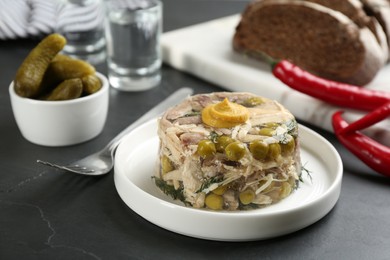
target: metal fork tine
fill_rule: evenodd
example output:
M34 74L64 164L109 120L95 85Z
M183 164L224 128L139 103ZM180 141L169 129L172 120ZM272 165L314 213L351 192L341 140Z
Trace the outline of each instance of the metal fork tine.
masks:
M86 173L91 173L95 172L95 170L87 168L88 167L72 166L66 166L67 168L72 170L79 171Z
M66 169L75 171L80 172L87 173L91 173L95 172L95 170L87 168L88 167L83 167L76 165L67 165L69 166L64 166Z
M65 167L70 169L77 170L93 171L95 171L87 168L88 167L82 166L76 164L74 165L66 165Z
M95 171L93 169L89 169L85 167L81 167L77 165L69 166L63 166L48 162L47 161L37 160L37 164L38 163L48 166L63 170L70 171L78 173L91 173Z
M48 166L60 169L67 170L67 168L63 166L58 165L53 163L47 162L48 161L37 160L37 164L38 163Z

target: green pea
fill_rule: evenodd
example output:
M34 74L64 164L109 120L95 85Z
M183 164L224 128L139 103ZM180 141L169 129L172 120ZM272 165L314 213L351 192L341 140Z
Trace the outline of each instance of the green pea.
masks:
M269 122L265 124L266 127L276 129L279 125L279 123L273 122Z
M172 163L168 157L164 155L163 157L162 155L161 162L161 166L162 174L164 174L169 172L173 170L174 170L174 168L172 164Z
M238 142L234 142L229 144L228 144L225 149L225 153L228 159L232 161L238 161L242 158L244 157L246 151L245 146L243 143Z
M249 149L255 159L260 160L264 160L267 156L269 150L269 146L267 144L260 140L255 140L250 143Z
M273 135L275 131L275 130L271 128L265 127L266 128L261 128L259 131L259 135L266 136L273 136Z
M267 157L271 160L275 160L281 153L281 146L277 143L273 143L269 145L269 149Z
M205 199L205 203L208 208L214 210L221 210L223 207L223 197L219 195L212 193L211 193L207 195Z
M246 99L243 103L244 106L249 107L254 107L260 105L264 103L264 100L260 97L253 97Z
M224 152L227 145L235 141L234 140L228 136L222 135L223 136L219 136L216 140L216 145L215 143L216 149L217 151L222 153Z
M242 204L247 205L251 203L254 199L256 195L255 196L255 192L251 189L247 189L239 193L239 199Z
M294 138L292 138L285 144L281 144L282 151L282 155L283 154L287 155L292 153L294 151L295 147L295 142Z
M216 151L216 148L214 144L211 140L201 140L198 144L197 150L197 154L202 157L204 158L209 157L215 155Z
M226 185L220 185L222 186L218 186L216 189L212 190L212 194L213 193L217 195L223 195L227 189L229 187Z
M283 182L280 189L280 197L281 199L285 198L290 194L292 190L292 186L287 182Z

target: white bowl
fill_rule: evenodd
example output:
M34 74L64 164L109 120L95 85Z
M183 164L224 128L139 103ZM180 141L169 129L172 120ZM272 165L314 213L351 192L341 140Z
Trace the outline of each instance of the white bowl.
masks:
M102 88L97 92L91 95L71 100L61 101L44 101L21 97L14 92L14 83L10 83L9 92L14 116L18 126L23 136L29 141L36 144L46 146L64 146L76 144L92 139L101 133L105 124L108 110L109 96L109 86L107 78L100 73L96 73L102 83Z

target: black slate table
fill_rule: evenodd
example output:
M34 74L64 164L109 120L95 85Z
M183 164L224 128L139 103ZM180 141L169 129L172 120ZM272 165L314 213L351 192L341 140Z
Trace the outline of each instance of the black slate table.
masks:
M0 209L0 259L390 259L390 179L374 173L341 146L332 134L310 126L309 122L301 122L318 132L332 143L340 153L345 166L340 199L332 211L319 221L304 229L285 236L263 241L241 242L220 242L197 239L176 234L149 223L126 206L117 193L113 179L114 172L100 177L87 177L54 170L37 164L37 158L62 163L75 160L101 148L115 135L175 90L183 86L191 87L198 93L224 90L166 65L162 69L162 82L160 86L145 92L121 92L111 89L109 115L103 132L96 138L88 142L68 147L54 148L38 146L28 142L21 136L13 116L8 93L8 87L19 65L30 50L38 43L37 39L4 41L0 42ZM164 0L164 32L205 21L241 12L249 1L197 0ZM105 74L107 70L105 65L99 65L96 69Z

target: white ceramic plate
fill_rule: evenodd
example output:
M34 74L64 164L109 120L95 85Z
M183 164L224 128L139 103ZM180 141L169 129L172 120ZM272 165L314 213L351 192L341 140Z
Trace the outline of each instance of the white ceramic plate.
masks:
M152 177L156 168L157 155L159 142L157 135L157 120L155 119L142 125L127 135L118 147L115 160L115 185L120 196L127 205L138 214L150 222L168 230L193 237L213 240L228 241L240 241L266 239L290 233L311 225L326 215L334 206L339 198L343 168L341 158L333 146L321 136L300 124L301 156L302 162L311 173L312 181L307 174L303 173L304 181L297 190L285 199L278 203L262 209L234 212L220 212L186 207L179 201L175 201L161 192L155 185Z

